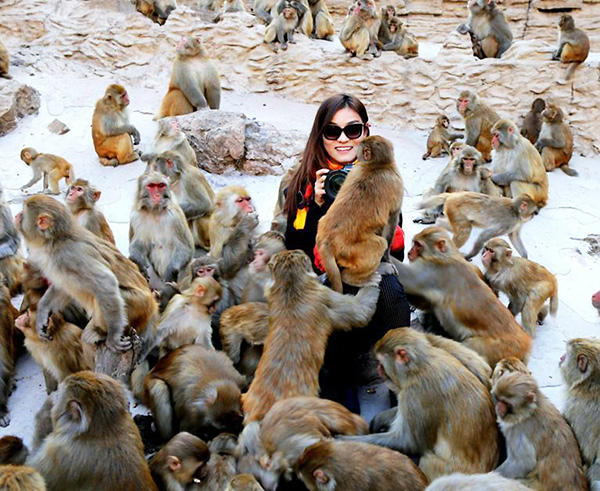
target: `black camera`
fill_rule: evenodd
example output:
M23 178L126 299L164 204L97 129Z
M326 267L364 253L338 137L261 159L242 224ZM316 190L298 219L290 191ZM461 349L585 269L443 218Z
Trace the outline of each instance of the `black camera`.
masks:
M324 186L326 197L332 202L334 201L348 174L352 168L354 164L349 164L340 169L327 172L326 179L325 178Z

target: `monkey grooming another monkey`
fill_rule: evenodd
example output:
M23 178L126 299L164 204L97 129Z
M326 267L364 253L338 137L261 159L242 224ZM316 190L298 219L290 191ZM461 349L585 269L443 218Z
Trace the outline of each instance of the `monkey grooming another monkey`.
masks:
M578 172L569 167L569 162L572 156L573 148L573 134L568 124L564 120L563 112L554 102L549 102L546 107L543 113L543 123L538 140L535 144L536 149L540 152L545 170L551 171L558 167L566 174L570 176L578 176Z
M398 17L393 17L388 22L389 28L392 38L390 42L383 45L382 50L385 51L394 51L399 55L408 59L418 57L418 42L415 36L411 33L408 30L402 21Z
M457 102L457 111L463 116L465 125L465 144L474 147L482 153L484 159L489 162L491 160L492 140L492 127L500 118L496 112L486 104L479 100L475 93L469 90L465 90L460 93Z
M548 308L544 306L545 301L550 299L550 313L555 316L558 308L558 286L555 276L543 266L527 259L513 257L511 247L502 239L496 238L485 243L482 258L482 263L486 269L485 277L492 290L504 292L509 298L508 308L515 316L521 312L522 326L534 338L537 323L542 323L548 312Z
M422 157L423 161L430 157L435 158L440 157L444 153L450 155L449 146L455 140L463 137L463 135L458 133L451 133L450 128L450 120L446 115L442 114L437 118L435 127L430 134L427 141L427 152Z
M202 44L201 40L193 37L183 37L176 46L176 59L174 63L168 91L162 102L160 110L155 119L186 114L208 107L212 109L219 109L220 105L221 91L220 77L216 67L208 55Z
M558 26L559 30L558 48L552 55L552 60L558 60L564 63L571 64L567 70L566 79L569 80L572 76L576 68L587 59L590 49L590 42L586 33L580 29L576 28L574 20L572 16L564 13L560 18Z
M429 481L423 472L413 463L411 459L401 453L374 445L358 442L336 441L320 441L307 448L302 455L298 465L298 474L310 491L348 491L396 491L400 488L404 491L420 491L424 490Z
M504 359L500 360L494 369L492 377L492 386L496 383L499 378L506 374L515 372L519 372L527 374L532 374L527 367L522 361L517 358L513 357L509 357Z
M9 53L7 49L4 45L0 39L0 77L7 79L12 79L12 77L9 73L10 61L10 57Z
M444 213L450 228L453 232L453 241L457 248L461 247L467 242L473 226L484 229L478 237L471 251L465 255L465 259L470 259L480 252L487 241L495 237L507 234L511 242L522 257L527 258L527 252L520 238L520 230L523 224L531 219L537 211L537 206L529 196L522 195L512 199L501 197L492 197L480 193L466 192L459 193L443 193L423 202L419 206L423 208L430 208L444 204ZM437 222L444 223L444 219Z
M69 210L79 224L97 236L115 245L115 241L114 236L103 214L95 205L102 193L87 181L82 179L78 179L67 189L66 203Z
M274 41L278 41L282 50L287 50L288 46L288 42L292 44L296 43L293 37L294 30L299 26L299 19L306 9L303 4L296 0L286 0L277 4L278 13L267 27L264 39L267 44L276 52L277 48Z
M39 181L43 176L43 192L49 194L59 194L59 182L63 177L69 187L75 178L72 164L62 158L55 155L39 153L33 148L29 147L21 151L20 158L33 170L33 177L29 182L21 187L22 191L32 186Z
M534 146L537 141L542 127L543 120L543 116L542 114L546 107L545 99L537 98L533 101L531 109L525 117L520 131L521 135L528 139Z
M503 13L497 6L495 0L468 0L468 6L470 15L467 23L458 27L458 32L462 34L469 34L471 38L474 55L478 58L499 58L512 44L513 36L509 26Z
M488 388L456 358L443 349L430 344L426 335L411 328L399 328L388 331L375 345L375 353L380 363L378 371L398 396L397 414L388 432L343 438L387 447L407 454L420 456L419 467L429 479L455 472L475 473L492 471L497 465L499 457L499 434L496 424L492 400Z
M313 273L311 262L307 255L300 250L279 252L268 263L273 276L273 283L266 292L269 309L269 333L265 342L265 349L254 378L247 393L242 397L246 424L252 421L260 421L276 401L295 396L317 396L319 391L318 375L324 359L327 341L332 330L348 330L353 327L366 326L373 315L379 295L379 275L374 274L370 282L361 289L356 296L340 294L321 284Z
M561 359L560 363L561 371L568 387L568 393L564 413L564 417L572 428L581 448L583 460L586 468L591 491L598 491L600 487L600 429L597 424L600 405L600 340L577 338L567 341L566 353Z
M140 135L138 131L129 121L129 117L126 109L129 104L129 98L125 88L117 84L112 84L106 89L105 94L96 104L92 120L92 135L94 147L99 157L100 163L105 166L115 166L132 162L139 158L139 153L133 150L133 146L140 143Z
M335 200L324 217L319 220L316 245L329 280L335 291L342 292L342 283L361 287L378 268L382 261L393 269L390 263L390 249L400 215L404 188L402 178L395 162L392 143L388 140L378 136L371 136L364 139L358 148L357 155L358 162L348 176Z
M525 373L515 372L500 377L494 385L492 391L496 404L498 423L506 441L507 459L495 470L502 476L519 480L532 488L547 491L571 490L576 491L587 491L588 487L584 473L580 450L573 431L567 422L546 396L541 393L533 376Z
M381 55L380 48L381 44L377 37L378 35L380 23L374 0L357 0L352 6L342 25L339 36L340 41L351 57L356 56L362 59L369 59L373 57L377 57Z
M499 300L484 282L480 270L465 260L456 247L445 230L438 227L428 227L414 237L412 247L408 255L410 264L397 264L399 281L404 285L406 292L426 301L442 326L451 337L480 354L492 368L501 359L513 356L525 361L528 356L531 345L531 339L516 322L512 314ZM469 292L469 303L464 302L465 292Z

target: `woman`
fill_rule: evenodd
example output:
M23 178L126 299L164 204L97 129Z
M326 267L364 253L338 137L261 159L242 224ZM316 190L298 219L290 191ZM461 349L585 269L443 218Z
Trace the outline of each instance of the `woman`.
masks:
M302 249L313 261L318 221L327 211L332 202L325 194L325 181L328 172L339 169L356 161L358 145L368 136L370 126L366 109L360 100L350 95L340 94L331 97L322 103L317 112L300 165L284 181L289 181L282 208L283 214L287 218L285 236L288 249ZM349 332L338 332L331 335L321 375L321 396L340 402L369 420L376 414L390 406L390 392L376 373L377 362L371 351L372 345L390 329L410 325L410 313L403 287L394 275L384 275L380 285L381 291L375 315L367 327ZM344 285L344 293L357 293L357 288Z

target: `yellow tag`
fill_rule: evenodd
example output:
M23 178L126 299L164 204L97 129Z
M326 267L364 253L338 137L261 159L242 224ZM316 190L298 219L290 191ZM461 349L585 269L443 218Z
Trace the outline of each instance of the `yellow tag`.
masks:
M297 214L295 219L293 225L296 230L300 230L304 229L306 222L308 208L301 208L297 210Z

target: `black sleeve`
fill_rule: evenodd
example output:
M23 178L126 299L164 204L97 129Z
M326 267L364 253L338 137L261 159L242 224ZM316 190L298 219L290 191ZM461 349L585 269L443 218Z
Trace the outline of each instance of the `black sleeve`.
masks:
M298 249L303 250L310 258L314 265L314 247L315 247L318 222L326 213L329 207L326 203L321 206L317 205L313 198L310 203L308 210L304 229L296 230L293 225L296 216L290 217L288 219L285 237L286 243L287 250Z

